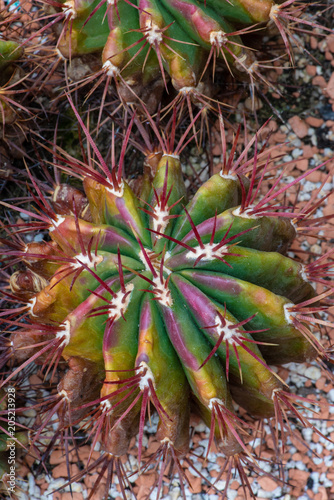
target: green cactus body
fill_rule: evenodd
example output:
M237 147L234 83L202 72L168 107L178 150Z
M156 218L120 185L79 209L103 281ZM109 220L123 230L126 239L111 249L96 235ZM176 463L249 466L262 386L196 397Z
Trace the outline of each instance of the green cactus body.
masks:
M138 199L127 183L115 172L98 182L96 174L86 176L83 183L89 207L85 212L94 222L88 222L71 213L53 214L49 227L52 243L27 246L23 256L37 277L39 269L46 278L37 282L41 288L38 293L31 290L28 304L32 323L42 335L44 326L52 329L57 324L55 335L50 344L51 352L59 351L70 367L59 387L60 395L66 394L75 416L83 417L90 404L96 407L95 441L100 438L105 460L119 460L126 451L132 437L139 431L139 462L142 456L143 430L150 402L155 407L160 419L157 434L160 444L157 454L185 457L189 444L189 416L192 402L211 430L210 443L214 438L221 452L234 459L248 454L232 403L233 399L255 418L277 418L278 398L286 396L284 384L269 366L315 359L319 354L316 344L295 319L299 303L314 303L318 300L308 278L307 267L284 255L297 232L289 218L244 203L244 193L251 195L253 185L245 175L216 174L205 183L188 203L179 159L176 154L159 154L150 191L145 186L146 199ZM67 392L74 368L79 371L87 368L86 378L104 375L85 396L86 405L80 407L78 393L86 390L79 385L75 397ZM72 421L63 411L63 423Z
M205 97L210 97L209 84L200 85L211 60L215 72L217 61L229 68L230 73L235 77L247 75L253 86L255 79L264 81L254 51L248 48L243 39L243 34L253 28L258 31L258 24L276 23L286 44L291 33L280 20L281 10L284 18L284 6L278 6L270 0L211 0L207 2L194 0L141 0L136 3L132 3L126 0L118 0L117 5L96 1L91 3L65 2L63 9L66 25L66 29L58 43L58 48L65 58L83 55L92 52L102 53L102 66L107 75L117 80L120 88L130 90L130 96L137 92L141 95L145 87L159 80L167 88L168 74L175 89L183 96L189 93L195 96L197 91Z
M260 348L269 364L280 364L294 361L301 362L317 358L318 353L310 344L307 338L292 325L287 317L285 308L290 302L286 299L256 285L225 275L212 272L182 271L182 275L192 282L197 284L200 288L222 304L226 304L227 309L240 320L244 320L255 314L257 315L247 324L256 330L265 330L254 335L255 340L276 344L269 347L264 344Z
M3 70L7 68L12 62L14 62L22 56L23 50L17 42L12 41L8 41L0 39L0 69Z

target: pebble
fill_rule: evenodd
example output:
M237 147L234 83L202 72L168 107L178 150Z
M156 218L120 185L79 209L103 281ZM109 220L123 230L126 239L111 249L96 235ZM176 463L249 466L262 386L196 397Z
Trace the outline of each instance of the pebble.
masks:
M303 156L302 159L299 160L297 164L298 169L304 172L308 170L309 163L307 159Z
M315 36L311 36L310 39L310 45L313 50L316 50L318 47L318 40Z
M292 157L295 159L299 157L303 154L303 150L297 148L292 151Z
M308 75L312 76L316 76L317 72L316 67L312 65L307 65L306 67L306 71Z
M309 366L305 371L305 376L309 378L313 381L317 381L321 376L321 370L316 366ZM320 248L320 254L321 252L321 246ZM311 246L311 250L312 252L312 248ZM318 245L313 245L316 246ZM317 253L316 251L315 253Z
M275 481L271 478L267 476L265 476L257 479L257 480L259 484L263 490L268 492L273 491L278 487L277 482Z
M324 124L324 120L322 118L318 118L310 116L305 119L305 122L312 127L318 128L319 127Z
M329 61L332 61L333 59L333 55L330 51L326 50L325 53L325 59Z
M84 498L82 493L74 492L73 491L73 495L71 492L65 492L67 493L62 493L61 498L61 500L83 500L83 498Z
M333 72L328 83L326 87L326 94L327 94L329 98L334 99L334 72Z
M330 52L334 53L334 34L332 34L326 37L327 44L327 48Z
M313 78L312 83L314 86L318 86L322 89L325 89L327 87L327 83L324 77L319 75Z
M328 393L328 397L330 401L334 402L334 389L331 389Z
M36 242L40 242L44 240L44 235L43 233L39 233L35 235L33 239Z
M319 255L323 254L322 253L322 250L320 245L316 244L312 245L310 249L312 253ZM320 372L319 379L321 375L321 374ZM311 367L314 368L316 367Z
M299 138L301 139L307 136L308 134L308 127L306 123L297 115L296 115L292 117L288 120L288 122L292 129Z
M311 442L312 438L313 430L309 428L304 428L303 430L302 428L302 433L303 437L307 442Z

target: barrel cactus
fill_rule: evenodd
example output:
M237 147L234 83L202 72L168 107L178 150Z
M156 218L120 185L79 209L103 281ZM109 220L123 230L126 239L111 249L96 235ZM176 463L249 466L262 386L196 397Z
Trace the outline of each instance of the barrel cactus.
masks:
M316 429L300 412L305 399L294 395L272 367L288 363L330 359L330 351L322 346L314 330L328 322L318 317L326 308L326 299L331 293L324 278L327 268L322 257L318 263L304 264L285 255L298 232L319 229L326 219L313 219L313 212L319 201L304 208L282 206L278 200L285 190L303 179L307 173L288 185L281 185L283 173L279 175L266 195L257 202L259 190L270 171L267 155L257 146L257 135L251 140L240 157L234 158L235 143L229 158L225 154L222 170L208 179L188 202L179 155L187 140L185 134L177 146L159 136L160 147L146 153L144 174L135 192L123 176L125 152L132 128L130 123L117 165L113 154L111 170L105 163L84 124L73 107L95 155L88 163L76 160L59 149L57 155L66 171L81 179L84 193L69 185L58 184L51 198L47 198L33 177L31 181L37 192L31 199L38 207L36 212L16 207L34 221L14 226L13 231L48 230L49 240L26 243L15 234L3 254L6 259L25 264L10 277L11 292L4 295L16 304L18 309L1 312L13 331L6 356L19 364L4 380L4 388L34 362L41 366L47 379L58 380L57 391L49 400L37 404L43 422L31 437L31 450L45 461L58 438L67 448L75 427L85 431L93 449L97 442L101 442L101 457L94 462L89 456L85 471L71 478L73 482L94 468L100 468L97 486L107 470L106 499L113 475L117 475L125 499L128 480L123 461L132 438L138 434L138 470L144 470L156 462L162 462L156 485L159 497L167 464L173 464L182 484L182 460L188 460L190 413L194 410L210 428L209 449L214 443L226 457L226 467L230 472L234 466L247 486L247 475L244 467L261 472L248 444L253 427L236 414L233 400L245 410L250 419L272 421L279 459L280 444L292 430L288 419L295 419L300 425ZM160 444L154 455L143 464L143 430L147 417L154 408L160 419L156 436ZM48 438L46 429L56 413L59 421L57 432ZM317 295L312 281L323 284L322 295ZM252 148L255 152L252 158L246 156ZM221 116L222 136L224 141L223 120Z
M56 2L43 0L48 16L42 16L42 32L50 25L56 32L58 53L71 63L67 73L75 79L86 79L94 89L105 79L107 87L113 80L121 97L128 103L142 101L152 112L160 103L163 90L170 80L177 94L176 99L189 97L199 105L211 103L214 96L212 87L217 67L222 66L236 79L250 83L254 90L255 82L262 82L274 89L274 84L265 77L264 68L272 65L274 60L283 56L276 52L270 55L261 49L252 42L260 35L265 36L272 33L281 35L283 50L292 62L292 46L299 43L295 34L298 29L311 31L319 27L315 20L304 16L305 5L293 0L276 3L272 0L141 0L137 2L122 0L111 2L104 0L85 0Z
M19 78L16 74L15 61L21 57L23 53L23 50L19 43L9 40L0 39L0 69L1 73L0 82L0 126L4 127L7 124L11 124L15 121L17 112L20 107L19 103L15 99L15 95L16 85Z

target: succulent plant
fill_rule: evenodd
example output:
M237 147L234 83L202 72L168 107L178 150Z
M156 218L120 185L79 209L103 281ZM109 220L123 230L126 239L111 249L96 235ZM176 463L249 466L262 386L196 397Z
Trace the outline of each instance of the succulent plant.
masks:
M64 58L71 61L67 72L75 79L82 77L86 70L87 81L95 88L106 78L106 86L114 79L119 94L127 103L143 101L149 110L154 111L161 101L161 95L169 80L177 93L176 99L188 96L199 105L213 103L212 85L217 66L222 64L236 79L250 83L254 90L255 82L262 82L274 89L274 84L265 76L264 67L268 67L268 58L273 61L283 56L276 52L272 57L266 56L252 45L253 39L261 35L268 35L272 26L276 26L274 32L280 34L283 41L283 52L293 61L292 45L300 43L294 33L299 30L310 30L320 27L315 20L304 15L305 5L294 0L276 3L272 0L210 0L206 1L184 0L141 0L137 2L122 0L111 2L104 0L87 0L51 2L43 0L48 16L41 16L42 24L41 32L52 26L58 38L57 51ZM95 56L103 58L99 63ZM75 58L79 58L79 62L75 64Z
M126 151L134 121L145 138L145 128L133 117L127 129L118 164L112 153L112 169L107 166L80 117L72 105L94 154L89 154L87 162L75 160L58 148L57 161L66 172L82 179L84 193L69 185L58 184L50 200L46 198L36 181L30 177L37 194L31 195L38 211L16 208L36 221L13 226L16 233L3 252L5 258L26 265L10 277L11 292L4 295L18 307L1 313L13 330L7 354L20 365L6 377L3 387L34 363L40 364L47 378L61 376L56 393L37 407L44 413L43 422L31 439L32 450L39 450L47 435L47 428L54 414L58 414L59 426L42 455L45 460L58 438L67 445L76 425L85 431L93 446L101 442L101 457L93 462L90 457L85 470L69 480L77 480L87 471L101 467L95 488L108 470L106 497L114 473L118 476L124 498L129 481L122 460L133 437L138 434L138 468L144 470L159 460L162 464L156 486L159 497L166 465L171 462L183 481L182 460L188 460L190 411L198 413L210 429L209 448L215 443L226 457L229 470L235 467L247 487L247 478L243 466L260 472L248 444L252 426L235 413L233 400L245 410L250 419L266 419L275 423L276 449L292 430L288 418L296 419L300 425L316 429L300 411L305 399L294 395L272 367L290 362L298 363L317 359L330 360L330 351L322 346L313 330L331 324L318 316L326 309L326 301L332 290L327 286L325 257L306 265L287 256L287 251L299 232L319 230L328 218L313 219L313 211L321 202L314 197L303 209L282 205L279 201L285 190L306 178L308 172L289 184L281 185L284 171L273 180L271 189L258 201L260 188L272 169L267 153L258 148L256 135L246 146L240 157L234 158L237 138L227 156L222 116L221 123L224 157L222 170L208 179L188 202L179 155L186 144L191 123L175 148L173 126L165 141L151 118L151 125L159 139L159 148L150 149L145 141L146 154L144 174L134 193L123 174ZM159 417L157 436L160 446L142 467L143 430L147 417L154 408ZM37 229L48 230L50 239L25 244L18 233ZM322 294L317 295L314 285L317 281L324 287ZM64 361L67 372L59 368Z
M16 68L12 64L23 55L23 50L18 43L13 41L0 39L0 69L1 73L0 80L1 91L0 96L0 125L10 124L15 120L17 109L20 105L15 100L15 85L18 79L15 75Z

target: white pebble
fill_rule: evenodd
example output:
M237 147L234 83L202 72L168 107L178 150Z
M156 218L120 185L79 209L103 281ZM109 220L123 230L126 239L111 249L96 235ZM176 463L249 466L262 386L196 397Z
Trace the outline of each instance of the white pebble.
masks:
M297 148L293 150L292 153L293 158L295 158L295 159L302 155L303 154L303 150Z
M310 428L304 428L303 430L302 428L302 433L303 437L307 442L311 442L313 433L313 430Z
M224 491L224 489L226 486L226 481L221 480L215 483L215 487L220 491Z
M230 500L236 500L234 499L238 496L238 492L237 490L233 490L229 489L227 491L227 498Z
M44 237L42 233L38 233L40 234L36 234L34 237L34 241L36 242L40 242L43 241Z
M331 389L328 393L328 397L330 401L334 402L334 389Z
M259 497L264 498L281 498L282 490L282 488L281 487L277 487L275 490L271 491L266 491L262 489L259 489L258 493L257 493Z
M194 428L195 432L200 433L205 432L207 428L205 424L202 422L200 423Z
M320 379L321 375L321 370L317 367L315 366L311 366L307 368L305 372L305 376L314 381L316 381Z
M317 138L315 134L311 136L311 142L313 146L317 146L318 142L317 144Z

